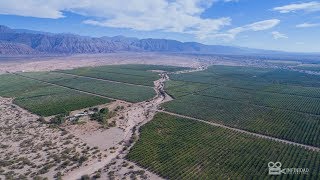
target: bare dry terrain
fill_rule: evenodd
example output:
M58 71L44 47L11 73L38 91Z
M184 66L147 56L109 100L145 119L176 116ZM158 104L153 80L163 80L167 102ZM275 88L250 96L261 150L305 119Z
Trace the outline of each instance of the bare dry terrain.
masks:
M6 98L0 98L0 130L0 159L1 161L0 178L29 179L37 177L47 177L52 180L55 177L59 177L68 172L80 166L99 161L105 154L105 152L99 150L98 147L91 146L75 136L60 128L52 128L48 125L37 121L39 117L36 116L13 104L12 103L12 99Z
M99 147L103 146L109 142L109 146L117 143L116 145L111 147L108 156L102 159L102 161L97 163L92 163L87 166L83 166L69 173L64 176L65 179L76 179L86 174L92 177L101 177L104 179L132 179L136 178L143 179L162 179L162 178L124 159L126 155L139 137L139 127L151 120L155 114L161 103L171 100L171 97L165 94L163 90L164 86L164 82L169 78L164 72L163 74L160 74L160 79L154 82L155 86L154 88L157 94L152 100L132 104L120 101L116 101L107 106L109 109L114 111L115 108L120 106L122 107L113 118L109 119L109 121L116 121L116 128L121 129L122 133L113 128L105 130L101 130L93 128L81 131L79 127L73 128L70 131L77 136L89 143L94 141L95 145ZM110 136L103 136L107 134ZM120 134L123 136L120 138Z
M107 122L114 123L114 127L103 128L98 122L90 120L89 116L80 117L80 123L75 124L70 122L65 123L58 128L52 128L49 124L43 123L38 121L39 117L13 104L12 99L2 98L0 103L1 111L0 123L1 131L1 164L0 178L9 178L11 177L20 179L27 178L42 177L52 179L59 177L66 179L78 179L84 175L88 175L92 177L100 176L106 178L121 178L161 179L161 178L147 171L124 159L125 156L138 138L138 127L152 119L160 103L170 100L172 98L163 94L164 81L169 77L165 74L161 74L161 78L154 82L157 95L151 100L133 104L118 100L111 103L99 106L98 109L107 108L115 113ZM157 60L151 55L145 55L143 59L140 55L132 57L123 56L121 60L111 55L107 56L102 56L101 59L93 60L88 65L88 58L97 58L96 56L92 57L77 56L69 58L37 60L29 60L22 62L10 62L4 61L0 62L0 72L33 71L39 71L71 68L92 65L131 63L162 64L164 59L171 62L165 64L185 66L187 64L195 66L200 63L189 58L179 57L175 60L171 57L163 56ZM71 116L82 112L89 109L83 109L71 112ZM53 117L46 117L45 120L49 120ZM150 62L144 58L148 59L152 59Z
M0 155L1 163L4 168L0 168L0 179L6 176L22 179L35 177L39 176L51 179L55 177L62 177L62 179L78 179L85 175L95 178L101 177L103 179L162 179L162 178L148 171L125 159L125 157L138 139L139 137L139 128L144 124L151 120L158 111L162 111L159 104L172 100L172 98L164 92L164 84L169 78L166 72L153 70L159 74L160 79L154 82L154 89L157 94L152 100L135 103L130 103L117 100L111 103L98 106L99 109L103 108L107 108L113 113L112 117L108 118L108 123L114 124L114 126L105 128L97 122L90 120L90 116L84 116L80 118L79 123L68 122L62 125L58 128L50 128L48 124L44 124L37 121L38 117L12 104L12 99L0 98L0 110L1 114L0 121L0 138L1 142ZM25 61L0 61L0 73L24 71L47 71L61 69L69 69L86 66L96 66L112 64L154 64L196 67L196 69L183 71L174 73L187 73L205 70L209 65L216 64L235 65L234 61L221 61L221 59L207 57L201 58L194 56L161 55L153 53L118 53L116 54L92 55L77 55L65 57L49 57L37 59L29 59ZM88 111L88 108L71 112L71 116ZM51 117L46 118L48 121ZM243 65L239 63L236 65Z
M48 71L60 69L70 69L79 67L90 66L112 65L121 64L145 64L168 65L190 67L196 67L199 65L199 61L195 57L189 56L167 55L163 54L151 53L110 53L108 54L100 54L76 55L57 57L41 57L29 58L19 57L11 59L5 60L0 61L0 74L8 71L11 72L15 72L22 71L26 72L35 71Z

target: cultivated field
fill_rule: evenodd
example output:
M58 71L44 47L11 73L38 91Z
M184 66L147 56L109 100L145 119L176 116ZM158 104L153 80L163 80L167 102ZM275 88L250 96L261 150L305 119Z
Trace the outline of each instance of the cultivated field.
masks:
M268 178L268 162L281 161L283 168L300 167L310 169L306 175L297 175L296 179L316 179L320 174L320 153L316 147L320 147L320 80L319 76L289 70L268 68L220 66L210 66L206 69L209 64L204 64L195 69L167 66L143 65L120 65L80 68L72 70L62 70L46 72L22 72L0 75L0 96L13 98L14 103L38 115L49 116L72 111L69 117L63 116L48 117L37 122L38 117L23 110L13 117L9 114L19 107L11 106L11 99L3 101L4 107L10 110L5 114L11 117L2 119L5 138L1 145L14 153L5 154L5 161L1 161L5 166L0 174L10 177L34 177L40 175L45 177L62 176L66 179L88 178L119 179L129 178L152 179L235 179ZM33 136L37 143L46 137L52 144L46 142L39 151L47 151L40 156L46 163L38 162L38 154L33 154L26 158L15 155L20 151L24 157L30 151L34 151L36 144L30 140ZM22 134L23 138L17 138L23 132L17 131L14 135L8 132L19 125L12 125L9 119L15 119L19 123L24 116L34 118L28 127L24 121L22 128L28 135ZM63 137L61 129L64 135L67 130L74 137L70 139ZM310 146L308 150L290 141ZM36 159L36 164L29 163L28 159ZM32 133L37 131L43 133L40 137ZM18 146L7 146L15 140ZM292 176L283 174L282 178L292 178ZM32 167L32 173L27 173L28 167ZM31 142L31 146L24 146L25 142ZM57 163L56 158L65 158ZM71 153L76 153L77 157L71 157ZM72 143L72 149L68 146L67 142ZM208 125L203 121L214 122ZM60 157L55 154L64 154ZM193 119L185 116L199 118ZM14 161L7 160L12 157Z
M159 75L151 70L160 70L170 72L184 70L189 68L179 67L170 66L150 65L114 65L112 66L91 67L77 68L79 69L60 71L60 72L83 76L98 78L108 80L124 82L133 84L150 86L153 87L153 81L159 79Z
M300 167L309 168L309 173L306 175L283 175L278 177L284 178L309 179L317 179L320 175L320 153L306 150L302 148L273 141L254 137L218 127L214 127L206 124L161 113L158 113L154 119L142 127L139 141L137 143L130 152L126 158L130 160L165 178L172 179L234 179L271 178L268 174L268 162L280 161L282 164L282 168L291 167Z
M153 88L153 82L159 78L158 71L173 71L187 69L187 68L168 66L144 65L117 65L113 66L105 66L92 68L83 68L62 72L70 73L74 73L75 75L56 72L34 72L0 75L0 96L7 97L15 97L14 102L20 106L27 109L36 114L43 116L48 116L68 112L73 110L80 109L110 102L113 99L118 99L130 102L139 102L151 99L155 96L155 92ZM75 76L78 74L82 76Z
M77 77L70 75L52 72L37 72L35 73L22 73L21 75L43 81L51 83L70 88L75 90L79 90L100 95L116 99L124 100L130 102L137 102L146 100L152 98L155 94L155 93L152 87L147 87L135 85L131 85L122 83L112 82L95 79L88 78L84 77Z
M82 93L72 90L64 88L46 84L33 80L22 77L16 75L8 74L0 75L0 96L7 97L14 97L14 103L36 114L43 116L48 116L68 112L73 110L80 109L110 102L110 100L106 98L102 98Z
M319 76L286 70L282 70L242 67L218 66L213 66L204 71L185 74L174 74L169 77L173 81L168 81L166 85L167 92L176 99L163 105L163 107L168 111L219 123L229 126L285 139L301 143L320 147L320 141L319 137L320 127L320 101L319 94L320 90L319 85L320 80Z

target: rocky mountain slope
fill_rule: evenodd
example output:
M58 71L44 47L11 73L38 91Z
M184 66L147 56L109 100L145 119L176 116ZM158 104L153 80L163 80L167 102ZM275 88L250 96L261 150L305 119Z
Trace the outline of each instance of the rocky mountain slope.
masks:
M274 51L261 50L228 46L210 45L206 45L194 42L182 42L174 40L162 39L140 39L122 36L108 37L103 37L97 38L81 36L70 34L57 34L21 29L16 30L5 26L0 26L0 54L4 55L37 54L68 54L91 53L107 53L121 51L141 52L145 51L156 52L194 53L217 54L254 54L273 53Z

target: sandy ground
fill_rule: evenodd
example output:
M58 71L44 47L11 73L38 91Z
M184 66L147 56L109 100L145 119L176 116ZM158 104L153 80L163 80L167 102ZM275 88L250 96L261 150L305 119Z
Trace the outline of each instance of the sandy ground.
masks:
M38 117L17 106L12 104L12 99L0 98L0 107L1 114L0 119L1 137L1 158L6 165L0 169L1 178L12 176L16 178L32 178L39 175L53 179L59 171L65 180L79 179L84 175L88 175L92 177L100 176L104 179L162 179L162 178L138 166L132 162L127 161L125 157L139 137L139 128L152 119L162 103L173 99L164 92L164 82L169 80L167 73L162 71L158 71L160 79L154 82L154 88L156 95L153 99L137 103L130 103L122 101L114 101L110 103L97 106L99 109L103 108L107 108L115 114L107 122L115 122L115 127L103 128L98 122L90 120L88 116L84 116L80 118L80 123L67 122L58 128L50 128L49 125L41 123L37 121ZM84 112L90 108L72 111L70 115L75 115ZM79 158L73 157L75 154L80 157L85 156L85 162L78 164ZM199 71L207 66L200 66ZM45 117L48 120L53 117ZM25 158L22 162L20 158ZM62 159L57 162L57 158ZM68 153L64 152L69 149ZM61 166L67 164L65 167Z
M89 145L80 139L61 129L57 128L50 128L48 124L41 123L37 121L38 117L11 103L13 99L0 97L0 152L0 179L26 179L24 178L31 179L38 176L53 179L59 171L62 175L80 166L90 163L97 163L106 153L100 150Z
M67 123L59 128L49 128L48 125L37 122L38 117L12 104L12 99L4 98L0 98L0 180L6 177L13 177L17 179L32 178L39 175L51 179L60 171L64 179L69 180L80 179L84 174L94 178L101 177L101 179L147 179L156 180L162 178L152 173L125 159L125 157L138 139L139 137L139 128L152 119L156 112L161 111L160 104L172 100L172 98L164 92L164 82L169 80L167 73L162 71L154 71L159 73L159 80L154 82L154 89L157 94L152 100L135 103L129 103L122 101L114 101L109 104L100 105L99 108L106 107L113 112L118 107L124 107L116 111L115 115L107 121L115 123L115 127L103 128L97 122L89 120L89 117L80 117L83 123L77 124ZM68 69L86 66L96 66L112 64L161 64L190 67L197 67L197 69L178 72L175 73L187 73L205 70L208 66L213 64L230 65L242 65L237 62L222 60L223 59L209 56L200 57L183 55L167 55L152 53L120 53L112 54L94 55L79 55L64 57L47 57L24 60L0 61L0 73L23 71L47 71L59 69ZM88 109L81 109L70 113L74 115L83 112ZM87 157L81 165L78 159L83 156Z
M157 94L152 100L134 104L124 112L126 113L125 118L127 121L127 126L125 130L125 137L124 142L127 149L123 151L114 159L107 165L105 166L101 172L102 177L105 179L152 179L150 180L164 179L157 175L138 166L136 164L125 159L125 157L130 150L138 139L139 137L139 128L148 122L152 120L160 104L169 101L173 99L164 92L164 82L169 79L168 74L161 72L160 79L154 82L154 89Z
M131 104L132 103L118 102L116 101L107 106L111 110L115 107L122 105L123 109L117 112L117 115L113 118L118 126L114 127L122 130L122 138L117 139L121 133L114 132L109 129L105 130L106 133L110 133L109 136L104 136L101 131L91 127L91 130L81 131L79 127L73 129L68 127L68 131L85 141L89 143L89 141L95 141L96 145L101 147L109 143L117 144L112 147L111 153L106 158L102 158L102 161L98 163L94 163L78 168L71 172L67 173L64 177L66 179L77 179L84 175L90 175L92 178L98 174L104 179L130 179L134 178L143 179L162 179L162 178L136 165L132 162L125 160L126 155L134 144L138 139L139 135L138 129L144 124L153 119L154 116L161 103L172 100L172 98L166 94L163 89L164 87L164 82L169 79L166 73L160 73L160 79L154 82L154 89L157 94L152 100ZM79 134L80 131L84 134Z
M21 175L28 177L33 177L39 175L51 179L59 172L63 175L63 179L71 180L80 178L84 175L96 176L100 176L104 179L162 179L162 178L136 165L132 162L125 160L126 155L139 137L138 129L144 124L151 120L159 108L160 103L172 100L170 96L165 93L164 88L164 82L169 79L168 75L162 71L158 71L160 79L154 82L154 89L157 94L152 100L132 104L122 101L114 101L110 104L100 105L99 108L106 107L113 112L117 107L123 107L115 113L114 117L108 120L110 122L115 122L116 126L105 129L101 125L94 121L90 121L88 117L81 117L82 123L77 124L67 123L57 129L48 128L48 125L37 122L38 117L12 104L12 99L1 98L1 118L1 130L6 129L0 132L2 141L0 145L6 148L4 152L2 149L1 159L12 159L15 161L0 170L0 174L8 174L11 169L13 172L12 176L17 177ZM171 65L205 68L209 64L193 57L168 55L162 55L150 53L136 53L128 55L128 53L119 54L95 55L81 55L66 57L59 57L10 62L4 61L0 61L0 72L35 71L44 71L60 69L66 69L85 66L97 66L107 64L126 64L131 63ZM19 160L20 156L27 156L27 159L38 159L40 153L40 160L29 165L24 163L22 167ZM86 157L86 161L81 164L77 163L78 160L72 160L74 154ZM66 154L63 161L56 162L51 156L59 156ZM25 140L32 141L31 145L24 147L20 145ZM51 142L49 147L41 145L47 139ZM31 154L30 152L35 151L33 146L44 146ZM87 109L82 109L70 113L74 115ZM63 151L70 148L72 153L67 154ZM63 163L68 164L66 167L58 169ZM15 128L20 124L28 124L20 128ZM41 169L47 167L47 172ZM23 139L18 135L22 133ZM64 133L68 135L61 135Z
M201 55L179 54L171 54L157 53L147 52L139 53L117 52L119 53L97 54L83 54L66 56L50 57L0 57L0 74L8 72L19 72L42 71L49 71L63 69L71 69L80 67L93 66L111 65L124 64L144 64L163 65L167 65L197 68L202 65L226 65L239 66L247 65L254 66L261 63L260 61L231 59L226 57L211 55Z
M175 55L152 53L110 53L108 54L102 54L76 55L60 57L38 57L32 58L28 57L24 58L20 57L20 58L3 58L0 62L0 73L11 72L17 72L22 71L26 72L35 71L48 71L60 69L70 69L79 67L92 66L110 65L121 64L149 64L168 65L190 67L196 67L200 64L196 57L190 56Z
M161 75L159 80L154 82L157 95L151 100L133 104L122 101L115 101L109 104L99 106L98 108L107 107L110 111L122 105L123 108L116 113L109 121L115 121L117 126L106 129L100 127L102 126L94 121L90 121L88 117L81 117L84 123L76 124L69 123L65 124L59 128L49 128L47 124L37 122L38 117L12 104L12 99L1 98L1 137L1 160L5 159L6 166L0 168L1 178L4 178L4 175L23 178L23 177L32 178L39 175L52 179L59 172L65 177L62 179L77 179L86 174L93 175L100 170L103 176L123 178L137 175L149 179L161 179L161 178L133 164L135 163L125 161L124 157L137 139L137 134L136 129L153 118L160 103L171 99L169 96L165 96L163 89L164 85L163 82L169 77L162 71L156 71ZM191 67L200 65L198 60L184 56L166 55L162 55L150 53L136 53L132 54L124 53L118 53L116 54L94 55L80 55L65 57L54 57L39 59L37 58L25 60L0 61L0 73L23 71L45 71L59 69L66 69L85 66L97 66L107 64L126 64L130 63L153 64L187 66ZM78 156L85 156L86 161L80 164L70 156L75 153ZM73 153L66 154L63 160L57 162L52 158L64 154L66 149ZM46 146L41 144L47 140L50 141L50 145ZM26 156L26 162L20 162L21 156ZM25 141L30 144L26 147L20 145ZM83 109L72 112L71 114L76 114L86 109ZM68 164L66 167L58 169L63 163ZM112 169L112 173L105 168L108 166ZM131 166L123 166L119 163L125 163ZM47 117L46 120L48 120L53 117ZM13 160L13 162L7 162L7 160ZM28 164L29 160L34 164ZM22 123L24 127L20 127ZM46 170L42 170L45 166Z

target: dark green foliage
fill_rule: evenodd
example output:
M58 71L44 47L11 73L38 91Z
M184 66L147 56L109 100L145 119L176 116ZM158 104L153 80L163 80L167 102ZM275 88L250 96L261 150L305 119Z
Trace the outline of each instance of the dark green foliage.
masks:
M153 70L161 70L171 72L184 70L189 68L169 66L147 65L115 65L111 66L91 67L79 68L79 69L60 71L63 72L78 75L91 77L104 79L108 80L117 81L135 84L142 85L150 86L153 87L153 81L154 81L160 78L159 77L156 73L150 71Z
M154 119L142 127L139 141L134 146L127 156L128 160L136 162L139 165L146 168L167 179L268 179L271 177L268 173L268 162L273 161L273 162L280 161L282 164L282 168L289 168L294 167L309 168L310 172L306 175L283 175L273 178L289 179L293 178L300 179L317 179L320 175L320 153L315 151L307 150L303 148L274 141L268 140L213 126L192 120L185 119L161 113L158 113Z
M185 74L172 75L166 85L166 91L176 99L163 105L163 107L168 111L222 124L263 134L301 143L320 147L320 138L319 134L320 128L320 89L317 85L316 78L300 80L299 87L294 77L304 78L299 72L289 72L286 77L280 70L244 67L214 66L207 70L200 72ZM315 87L308 87L314 79Z
M38 73L23 73L23 75L48 82L67 87L72 89L79 90L100 95L112 98L125 100L131 102L138 102L146 100L152 98L155 94L153 88L149 87L139 86L135 85L131 85L120 83L111 82L92 79L87 78L83 77L76 77L69 75L57 73L49 72L40 72Z
M106 120L110 118L110 113L111 113L113 112L108 112L110 111L106 108L101 108L103 109L98 110L100 109L96 109L95 113L90 115L91 120L97 121L98 122L104 126L105 128L108 127L108 120Z
M101 109L100 109L99 113L104 114L108 114L109 110L107 108L103 108Z
M50 119L50 122L51 124L60 125L64 123L66 119L66 116L63 114L58 114L60 115L56 115L54 118Z
M101 112L97 112L91 115L90 116L91 120L97 121L101 123L106 119L106 114L100 113Z
M90 95L59 87L46 84L33 80L14 75L0 75L0 96L15 97L14 102L20 106L27 109L36 114L44 116L47 116L64 113L74 110L110 102L110 99L102 98Z

